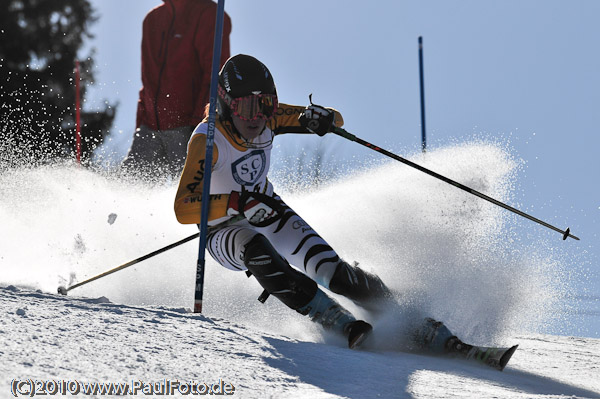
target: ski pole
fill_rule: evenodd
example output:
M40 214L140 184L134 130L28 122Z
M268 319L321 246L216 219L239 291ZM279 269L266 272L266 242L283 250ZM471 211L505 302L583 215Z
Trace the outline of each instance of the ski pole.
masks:
M169 250L194 239L198 237L200 233L196 233L192 235L174 243L164 247L121 265L86 280L73 285L69 287L61 286L58 287L58 293L60 294L67 295L67 292L73 289L89 283L96 280L131 266Z
M349 140L360 144L393 159L401 162L418 170L443 181L467 192L494 204L521 216L548 228L562 234L565 241L569 236L576 240L581 240L570 233L570 227L563 231L558 228L532 216L475 190L426 168L381 148L361 139L341 128L335 127L332 132Z
M58 286L58 294L67 295L67 292L71 290L89 283L139 263L145 260L167 251L181 245L198 237L201 233L196 233L176 242L159 249L123 264L100 274L78 283L68 287L62 286ZM217 229L234 223L244 218L240 215L238 215L209 229Z

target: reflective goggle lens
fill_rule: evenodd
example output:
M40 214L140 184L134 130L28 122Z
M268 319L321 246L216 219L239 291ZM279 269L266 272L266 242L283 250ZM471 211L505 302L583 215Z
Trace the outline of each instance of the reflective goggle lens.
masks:
M258 94L244 97L236 98L231 101L230 107L233 114L244 120L254 120L260 118L268 120L273 117L278 105L277 96L272 94Z

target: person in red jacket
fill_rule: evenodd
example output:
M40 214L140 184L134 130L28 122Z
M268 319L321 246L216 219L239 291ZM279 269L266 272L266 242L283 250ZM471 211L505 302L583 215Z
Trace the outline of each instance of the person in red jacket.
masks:
M164 176L177 176L182 170L186 156L187 144L194 128L203 118L205 107L209 98L214 36L217 4L210 0L165 0L163 4L151 10L146 16L143 23L141 72L143 86L140 91L137 111L136 128L131 147L122 165L128 171L141 171L149 178ZM222 48L220 66L230 57L229 37L231 30L231 21L229 16L225 13L223 25Z

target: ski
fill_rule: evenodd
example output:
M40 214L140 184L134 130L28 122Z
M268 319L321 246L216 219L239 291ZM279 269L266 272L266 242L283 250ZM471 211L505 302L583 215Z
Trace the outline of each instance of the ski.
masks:
M477 361L502 371L505 367L516 350L519 345L515 345L509 348L481 347L473 347L467 355L467 359L469 359Z
M501 371L505 368L514 353L518 347L518 344L508 348L494 347L475 346L463 343L463 342L456 338L451 338L447 344L448 354L454 356L481 363Z

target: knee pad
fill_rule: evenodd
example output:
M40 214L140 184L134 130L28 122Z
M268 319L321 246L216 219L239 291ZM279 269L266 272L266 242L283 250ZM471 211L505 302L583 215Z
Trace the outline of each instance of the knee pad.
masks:
M257 234L246 244L244 254L244 263L247 268L255 277L261 286L270 294L276 297L289 307L296 310L308 304L314 297L317 291L317 283L304 274L293 268L289 264L275 249L265 236L261 234Z

